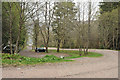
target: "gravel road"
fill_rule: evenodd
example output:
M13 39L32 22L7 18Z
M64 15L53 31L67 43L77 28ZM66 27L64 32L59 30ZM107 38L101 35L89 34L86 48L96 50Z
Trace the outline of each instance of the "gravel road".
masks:
M77 58L73 59L76 61L70 62L54 63L48 63L40 65L32 66L13 67L7 67L3 68L3 70L2 74L3 78L118 78L118 51L109 50L95 49L90 49L89 51L93 52L97 52L103 54L104 56L97 58L91 58L85 57L81 58ZM73 49L76 50L78 49Z

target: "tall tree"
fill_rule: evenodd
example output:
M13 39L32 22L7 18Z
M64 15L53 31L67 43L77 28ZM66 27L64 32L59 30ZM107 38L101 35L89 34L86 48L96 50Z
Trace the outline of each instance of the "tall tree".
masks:
M100 6L99 4L100 8L100 12L101 14L106 12L110 12L114 9L118 8L119 2L100 2Z
M35 47L37 50L38 46L38 40L39 28L39 20L38 19L34 21L34 22L33 35L34 41L33 39Z
M57 42L57 52L59 52L60 44L62 40L63 40L65 35L68 30L69 32L70 26L69 26L73 21L75 17L76 12L75 11L75 4L72 2L57 2L56 4L55 2L54 11L54 16L53 27L53 31L55 34L55 35ZM69 23L69 25L67 24Z
M2 10L2 2L0 0L0 37L2 38L2 12L1 14ZM0 53L2 50L2 40L1 38L0 41Z
M36 7L35 7L37 3L21 2L18 6L15 2L16 8L17 6L17 10L19 13L20 18L19 21L19 26L18 35L16 43L16 53L18 53L18 45L20 41L21 36L20 35L22 30L23 32L22 28L25 26L27 25L23 25L26 23L24 22L30 21L28 20L32 18L35 19L36 16L33 15L37 13L36 12L40 9L42 8L37 8L36 10ZM34 19L35 24L36 27L36 21Z
M91 27L91 16L92 18L91 11L91 1L89 1L88 8L88 33L87 31L88 35L88 38L86 50L85 54L89 53L88 52L88 49L90 44L91 32L90 33L91 29L90 31Z
M118 45L118 40L119 42L118 38L117 34L118 36L118 29L119 31L118 27L118 23L117 25L118 21L118 8L114 9L114 7L111 11L107 12L107 11L103 13L99 16L99 31L100 35L99 33L100 39L100 47L105 48L114 49L118 49L118 46L117 48Z
M48 53L49 40L50 36L50 31L51 23L53 18L53 14L54 12L51 6L52 5L54 4L50 2L45 2L44 6L45 4L43 11L44 9L43 13L44 17L44 21L42 21L42 23L40 27L40 32L42 36L44 44L46 48L46 52Z
M4 13L8 13L7 14L9 21L8 26L9 24L9 37L10 49L10 53L12 54L13 53L12 48L12 41L13 43L12 38L12 32L13 20L12 10L13 8L13 3L9 2L8 3L4 3L3 5ZM6 8L6 6L7 6L7 7Z

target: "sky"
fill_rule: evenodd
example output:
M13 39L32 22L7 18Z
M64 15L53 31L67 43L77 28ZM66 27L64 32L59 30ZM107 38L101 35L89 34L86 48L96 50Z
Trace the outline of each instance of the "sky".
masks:
M87 1L96 2L101 2L103 0L73 0L76 2L89 2Z

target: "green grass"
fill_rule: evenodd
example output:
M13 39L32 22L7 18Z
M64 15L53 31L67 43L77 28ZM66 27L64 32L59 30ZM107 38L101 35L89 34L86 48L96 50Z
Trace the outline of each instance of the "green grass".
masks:
M2 64L2 53L0 53L0 67Z
M84 52L81 52L82 56L79 55L79 51L65 50L59 50L61 51L57 54L64 53L71 55L68 57L64 57L66 58L62 59L53 55L47 55L42 58L27 57L18 55L19 54L11 54L13 55L7 54L2 54L2 65L4 66L8 66L13 65L11 66L25 65L33 65L38 64L49 63L62 62L71 61L75 61L73 60L69 60L73 58L88 57L100 57L104 55L97 53L93 52L89 52L88 55L85 56L83 53ZM57 53L56 50L49 50L49 53L47 54L52 53Z
M5 66L11 65L15 66L22 65L31 65L38 64L47 63L51 62L49 63L59 62L70 61L74 61L72 60L65 60L57 57L53 55L47 55L42 58L38 58L28 57L21 56L17 54L11 54L13 55L7 54L2 54L2 65Z
M64 57L67 59L75 58L86 57L99 57L104 56L102 54L93 52L88 52L88 55L85 56L83 52L81 52L82 56L79 55L79 51L67 50L59 50L61 51L57 54L62 53L66 53L70 55L69 57ZM56 50L49 50L49 53L53 52L51 53L56 53Z

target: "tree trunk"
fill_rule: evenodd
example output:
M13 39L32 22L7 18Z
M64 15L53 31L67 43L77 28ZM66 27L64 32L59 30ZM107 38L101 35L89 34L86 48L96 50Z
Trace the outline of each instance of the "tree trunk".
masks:
M10 26L10 54L13 54L12 47L12 30Z
M22 6L22 4L20 5L21 9L21 11L19 15L20 15L19 28L19 29L18 35L16 43L15 53L18 53L19 45L20 37L21 33L22 29L21 31L22 27L23 23L24 25L23 21L24 22L22 18L23 18L23 15L22 15L24 12L25 2ZM23 6L23 10L22 8Z
M58 40L57 51L58 52L59 52L60 44L60 42L62 41Z
M17 36L16 46L15 53L18 53L18 48L20 37L22 26L23 23L21 15L20 16L19 28L18 37Z
M21 23L20 25L18 35L16 43L15 52L16 53L18 53L18 46L20 38L21 30Z
M113 30L113 49L115 49L115 42L114 39L115 41L114 34L114 28Z
M86 49L86 56L88 53L88 46Z
M11 10L11 3L9 3L10 7L10 17L9 15L10 19L10 25L9 23L10 27L10 54L13 54L12 45L12 17L11 13L12 15Z
M46 44L46 51L48 54L48 46Z
M34 35L36 35L35 40L35 47L37 50L37 33Z
M49 11L49 26L47 26L47 30L48 28L47 34L48 32L47 36L46 49L47 54L48 52L48 47L49 43L50 31L49 29L51 21L50 18L50 9ZM47 25L47 2L46 4L46 14L45 18L46 24ZM49 10L50 8L50 1L49 3Z
M15 53L18 53L18 49L19 37L20 39L19 34L16 42Z
M117 31L116 42L116 51L118 48L118 32L119 34L118 29L117 27Z
M87 55L86 52L86 47L84 45L84 55L86 56Z
M81 53L81 49L82 50L80 46L79 47L79 51L80 57L82 55Z
M86 54L88 54L88 49L90 45L90 35L91 31L90 33L91 21L91 2L89 2L89 8L88 21L88 39L87 43Z
M49 25L48 27L47 20L47 9L48 11L47 4L49 3L45 2L45 6L46 4L45 9L46 7L45 14L45 23L47 27L47 32L46 41L44 42L46 47L46 51L48 54L48 50L49 38L49 32L50 20L50 9L49 12ZM50 8L50 2L49 4L49 10Z
M118 13L119 11L118 16L118 50L120 50L120 4L119 2Z

